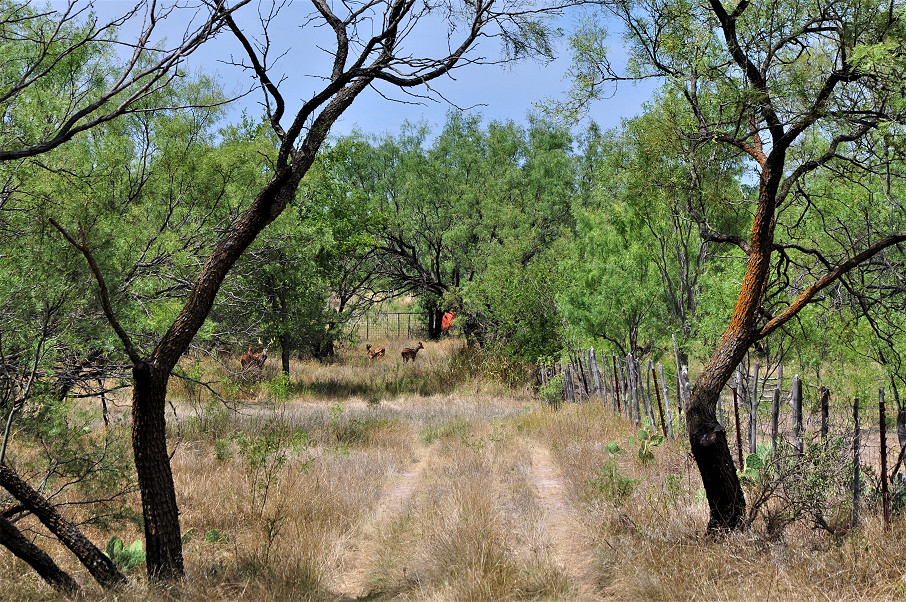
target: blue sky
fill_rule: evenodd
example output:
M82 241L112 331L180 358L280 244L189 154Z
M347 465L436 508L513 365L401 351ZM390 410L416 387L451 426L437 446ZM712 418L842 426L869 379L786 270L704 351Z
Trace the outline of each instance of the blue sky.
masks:
M453 77L435 82L434 87L457 107L480 113L487 120L512 120L522 122L540 99L561 97L570 85L566 78L569 61L564 38L559 44L559 58L549 65L530 60L504 66L490 65L475 65L456 70ZM274 56L283 55L276 64L276 71L286 78L279 86L287 102L287 113L294 112L320 82L312 75L324 71L326 56L317 45L330 43L325 31L300 26L311 11L311 2L297 0L282 9L278 27L272 27L270 34ZM366 90L333 127L333 134L345 134L355 128L372 133L397 132L404 121L426 120L436 131L444 123L446 113L455 108L442 100L421 99L417 105L392 102L374 90ZM236 67L225 63L231 55L240 57L241 49L233 37L225 33L203 47L190 58L190 67L209 73L217 73L227 90L241 90L250 84L249 76ZM593 104L589 116L604 127L617 126L623 118L636 116L653 89L650 83L635 85L622 83L614 97ZM415 52L439 43L446 44L443 27L435 23L419 31L408 40ZM94 4L100 18L119 14L133 4L128 0L100 0ZM247 34L260 39L260 31L255 6L247 6L238 21ZM235 104L229 119L237 118L243 109L253 114L260 112L261 93L257 91ZM163 32L172 37L179 36L186 22L183 18L164 23ZM486 41L479 49L489 60L499 58L500 49ZM405 99L405 95L385 85L381 90L392 98ZM613 42L611 54L617 61L621 52L618 40ZM576 20L567 18L560 23L565 29L575 24ZM127 38L130 32L125 28L120 36Z

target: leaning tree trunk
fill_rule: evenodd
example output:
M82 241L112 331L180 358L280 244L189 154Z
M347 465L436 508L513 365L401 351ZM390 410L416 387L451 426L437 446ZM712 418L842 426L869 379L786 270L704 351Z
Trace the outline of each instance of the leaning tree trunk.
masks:
M730 341L717 350L694 385L686 415L692 453L699 469L709 505L710 517L708 528L709 532L733 530L744 527L746 510L744 496L727 439L726 431L716 419L716 407L721 390L749 347L744 341Z
M65 596L74 597L81 591L77 582L57 565L49 555L24 536L15 525L4 517L0 516L0 543L15 555L30 566L54 589Z
M78 558L100 585L106 588L116 588L126 583L126 579L109 558L99 549L72 523L62 516L49 500L32 487L11 468L4 464L0 464L0 485L19 501L26 510L30 512L62 543Z
M142 501L148 569L151 579L170 580L181 577L184 572L180 526L174 484L166 441L165 406L169 372L160 370L152 362L144 361L136 364L133 369L134 380L132 414L132 438L135 461Z
M748 262L742 286L729 324L716 349L694 385L687 411L687 420L691 449L699 469L709 504L710 514L708 530L712 532L737 529L745 526L745 500L726 437L726 432L716 419L716 407L720 392L752 344L762 336L756 324L767 281L773 242L775 199L782 170L784 150L772 154L763 168L757 208L755 212L748 251Z

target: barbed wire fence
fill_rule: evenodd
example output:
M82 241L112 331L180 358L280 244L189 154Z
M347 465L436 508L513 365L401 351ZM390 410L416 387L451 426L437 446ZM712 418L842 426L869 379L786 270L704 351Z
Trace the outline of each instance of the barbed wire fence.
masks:
M760 445L770 445L773 457L780 453L803 455L807 436L824 442L837 437L852 454L851 474L840 475L852 492L852 528L858 525L861 499L867 490L880 501L885 527L889 527L891 498L889 485L894 482L900 491L906 492L906 478L903 474L905 445L893 452L887 442L888 419L884 388L879 388L877 402L861 399L835 399L828 387L803 381L799 375L785 376L782 362L769 370L755 361L748 370L741 363L718 399L716 417L727 433L728 442L740 469L746 466L746 456L757 453ZM678 352L673 366L655 365L651 360L641 361L631 355L602 354L592 348L571 353L569 361L539 367L539 375L543 387L558 378L562 379L561 401L586 402L596 400L638 425L648 422L652 428L673 440L687 435L685 412L690 399L691 387L688 367L680 364Z

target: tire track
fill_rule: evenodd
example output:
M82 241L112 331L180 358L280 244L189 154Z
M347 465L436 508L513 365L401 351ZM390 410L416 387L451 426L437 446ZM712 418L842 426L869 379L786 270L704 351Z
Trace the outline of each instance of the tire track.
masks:
M537 441L530 441L531 455L532 483L537 493L537 502L543 516L543 529L550 556L556 567L569 577L572 599L581 600L590 600L597 599L593 565L595 554L585 535L580 515L567 499L565 491L565 480L560 470L552 458L547 446Z
M375 560L380 553L382 544L380 527L387 524L405 512L416 490L417 484L426 466L430 448L416 448L417 457L399 474L390 480L380 501L370 516L348 536L349 550L344 554L342 574L334 581L334 590L339 594L339 600L357 600L368 595L368 579Z

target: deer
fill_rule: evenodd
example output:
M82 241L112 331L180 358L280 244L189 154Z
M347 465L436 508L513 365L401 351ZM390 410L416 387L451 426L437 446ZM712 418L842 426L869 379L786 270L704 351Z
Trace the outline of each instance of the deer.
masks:
M243 370L244 370L254 367L261 371L267 358L268 346L266 346L259 352L253 352L251 344L249 344L247 352L241 356L240 361Z
M414 362L415 361L418 350L425 348L422 342L419 342L415 348L410 348L408 347L401 350L401 355L403 359L404 363L410 360Z
M370 360L373 360L377 357L384 357L386 351L384 347L380 346L372 348L372 344L366 344L366 351Z

